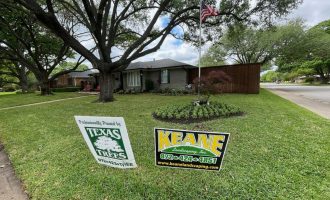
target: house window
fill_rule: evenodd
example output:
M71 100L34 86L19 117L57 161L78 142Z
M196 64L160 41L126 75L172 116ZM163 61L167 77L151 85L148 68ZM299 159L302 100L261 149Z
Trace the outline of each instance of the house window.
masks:
M166 68L165 70L161 70L161 83L164 84L168 84L170 81L169 76L169 72Z
M127 85L132 87L141 86L140 81L140 72L138 71L134 71L132 72L128 72L127 75Z

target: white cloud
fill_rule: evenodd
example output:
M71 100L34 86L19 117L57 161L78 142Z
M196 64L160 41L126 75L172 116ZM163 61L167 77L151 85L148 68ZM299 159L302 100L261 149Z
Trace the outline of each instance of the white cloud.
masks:
M321 22L322 21L330 19L330 1L328 0L305 0L302 4L287 17L289 19L300 18L304 19L309 26L313 26Z
M178 61L184 62L190 64L196 65L198 61L198 48L193 46L190 44L186 42L184 42L178 45L176 44L176 40L173 36L169 35L164 42L164 43L158 51L138 59L135 61L150 61L154 59L158 60L161 59L169 58ZM205 50L209 48L210 44L211 43L208 43L203 46L203 51L201 52L205 52Z

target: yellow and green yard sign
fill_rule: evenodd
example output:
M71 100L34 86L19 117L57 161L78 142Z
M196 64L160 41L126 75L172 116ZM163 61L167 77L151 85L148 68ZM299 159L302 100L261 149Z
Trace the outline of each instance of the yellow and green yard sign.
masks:
M213 170L217 171L221 169L221 166L229 138L229 133L212 132L194 131L170 129L156 128L154 129L155 137L155 143L156 153L155 155L156 165L160 166L182 168L198 169L209 170Z

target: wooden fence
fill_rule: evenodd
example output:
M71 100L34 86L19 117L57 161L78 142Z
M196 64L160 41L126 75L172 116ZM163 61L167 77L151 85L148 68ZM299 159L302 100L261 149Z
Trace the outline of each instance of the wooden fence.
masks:
M231 77L232 81L228 83L223 86L223 93L236 93L255 94L259 94L260 84L260 70L261 64L257 63L253 64L244 64L226 65L222 66L204 67L201 68L201 76L205 76L212 71L216 71L220 70L224 72ZM192 83L194 79L198 77L198 68L190 69L189 76L189 83Z

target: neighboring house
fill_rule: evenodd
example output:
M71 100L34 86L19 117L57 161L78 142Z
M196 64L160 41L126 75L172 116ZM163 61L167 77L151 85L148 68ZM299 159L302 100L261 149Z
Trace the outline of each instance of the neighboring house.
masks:
M71 72L67 74L62 75L57 78L51 83L51 87L54 88L73 87L82 87L88 83L95 83L95 79L90 75L93 73L98 73L98 71L93 69L89 69L91 70L81 71L77 71Z

